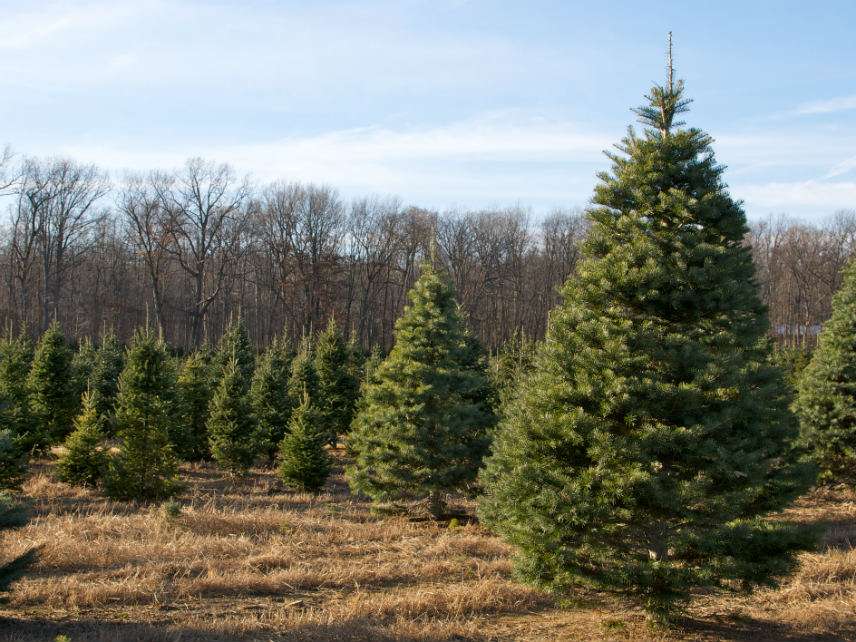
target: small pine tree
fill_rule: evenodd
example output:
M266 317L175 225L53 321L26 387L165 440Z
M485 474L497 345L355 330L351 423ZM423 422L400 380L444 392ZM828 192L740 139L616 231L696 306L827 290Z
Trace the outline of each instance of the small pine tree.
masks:
M654 619L666 618L693 587L759 584L788 569L806 538L790 526L764 520L767 512L780 510L808 486L811 471L798 463L794 446L796 432L781 371L770 365L766 313L757 293L751 254L743 241L747 229L744 212L727 192L707 134L675 121L687 106L682 83L673 84L651 90L649 104L637 111L647 130L638 136L632 128L594 194L590 231L577 272L564 286L562 304L550 314L547 338L539 347L534 366L506 411L482 477L485 491L479 506L481 520L518 548L518 572L526 579L561 593L580 585L631 592L640 598Z
M300 340L296 354L292 360L288 386L292 407L296 407L302 403L302 395L305 390L313 403L317 399L318 391L318 376L315 368L314 347L310 338L306 336Z
M331 467L330 458L324 446L326 434L322 417L312 404L308 394L304 393L302 401L292 414L288 432L284 437L279 447L280 460L279 475L285 484L307 491L316 492L322 488L330 473Z
M232 475L244 474L253 463L259 451L255 424L248 395L247 381L237 359L233 359L222 374L220 381L212 399L208 424L209 443L212 456L219 466Z
M0 426L10 429L21 446L27 451L35 443L37 426L31 413L27 380L31 366L33 351L31 343L24 337L6 339L0 343Z
M353 417L358 391L358 380L354 377L348 349L336 324L332 318L326 329L318 338L314 358L315 370L317 378L317 397L312 401L320 416L322 430L330 444L335 446L338 436L348 431Z
M20 438L11 430L7 428L0 428L0 491L5 490L17 489L23 480L27 470L28 461L26 450L22 446Z
M74 429L64 441L65 451L56 464L57 478L72 485L95 486L103 477L107 464L107 455L104 445L104 418L98 414L98 393L91 390L84 392L81 411L75 420Z
M210 457L207 426L211 396L212 385L211 366L204 352L198 350L186 358L181 365L177 380L177 391L180 419L177 423L181 426L182 432L185 438L181 440L181 446L177 456L189 461L199 461Z
M239 368L246 382L251 381L255 366L255 351L250 341L248 333L242 319L239 317L231 323L222 336L217 350L212 359L213 370L216 374L218 383L221 375L231 364L232 360L236 360Z
M271 345L260 360L255 371L250 391L250 397L254 413L258 423L258 442L261 452L267 455L269 462L273 463L279 444L286 433L293 407L292 398L288 390L288 383L293 355L285 338L277 338Z
M118 340L114 333L110 332L103 336L97 351L89 380L89 385L95 394L98 415L105 419L105 430L111 430L115 411L115 403L118 390L118 382L123 366L123 352Z
M29 391L30 409L36 425L34 437L30 445L37 450L45 450L50 444L58 443L70 432L78 404L75 394L71 363L72 355L67 345L58 322L54 321L43 334L36 349L27 381Z
M437 516L444 510L444 493L461 489L474 479L487 446L487 431L494 417L484 401L474 397L486 384L483 372L472 367L473 353L450 285L427 263L409 295L410 303L396 324L394 347L387 358L373 373L363 392L363 398L349 438L349 446L355 461L346 471L352 488L380 501L400 499L428 499L431 512Z
M168 426L173 420L175 384L164 345L146 329L136 333L126 354L125 364L119 379L119 387L116 402L116 430L121 441L119 453L110 458L105 488L109 495L117 499L154 500L172 495L177 489L176 462L168 434Z
M833 298L831 318L825 325L819 337L817 346L798 383L798 394L795 406L801 421L801 439L821 469L824 480L841 479L852 481L856 478L856 360L856 260L852 260L845 271L842 286Z

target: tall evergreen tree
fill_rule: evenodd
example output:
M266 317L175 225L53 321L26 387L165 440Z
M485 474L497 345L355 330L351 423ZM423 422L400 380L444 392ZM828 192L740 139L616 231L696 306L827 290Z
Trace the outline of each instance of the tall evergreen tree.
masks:
M476 391L485 389L484 372L473 368L473 350L463 326L451 286L427 263L409 295L409 304L396 324L394 348L365 385L359 411L349 438L349 447L354 455L354 463L346 471L352 487L376 500L428 499L432 514L440 515L444 508L444 494L461 488L474 479L487 446L487 430L492 421L492 414L485 401L476 399Z
M38 450L43 450L52 444L58 443L70 432L74 415L78 406L72 373L72 354L66 342L58 322L54 321L43 334L37 346L27 381L30 403L30 409L36 425L30 446Z
M241 373L247 382L251 381L255 365L255 351L250 341L248 332L242 318L238 317L232 321L222 336L217 350L212 359L213 369L216 373L218 383L221 375L230 365L232 360L236 360Z
M33 349L29 340L23 337L9 338L0 342L0 426L8 428L15 437L17 442L24 447L31 446L36 438L35 431L37 427L30 410L29 393L27 382L33 355Z
M821 469L824 479L845 479L849 481L856 479L856 260L852 260L845 270L842 286L833 299L832 314L819 337L817 346L799 381L796 408L801 420L802 439Z
M83 393L81 413L75 418L74 429L64 441L65 451L57 462L56 471L59 479L70 484L94 486L101 480L106 470L107 462L107 454L104 444L104 417L98 414L98 392L89 390Z
M237 359L233 359L222 374L220 381L212 399L208 424L209 442L212 455L217 464L232 475L244 474L253 463L259 451L256 429L248 394L248 383Z
M780 369L769 365L766 314L758 296L750 251L742 242L747 229L743 210L728 194L707 134L676 121L688 105L681 82L670 82L652 89L647 104L635 112L646 129L640 136L632 129L611 158L612 170L601 174L589 215L591 227L578 271L564 286L562 304L550 314L548 335L502 424L482 479L486 489L480 508L481 519L518 548L520 574L532 581L561 592L577 584L631 591L640 596L654 617L666 617L692 586L764 581L793 562L793 549L806 542L789 528L758 519L787 505L811 480L806 467L794 464L795 427Z
M116 430L121 441L119 453L110 458L106 487L108 494L119 499L151 500L169 496L177 490L175 458L168 434L168 426L174 419L175 380L164 345L147 330L140 330L135 335L126 355L125 364L119 379L119 387L116 402Z
M269 462L274 462L279 444L286 433L293 407L292 400L288 387L293 354L285 337L275 339L260 360L254 374L250 392L250 398L258 426L258 444L261 452L267 455Z
M210 455L207 425L213 386L210 362L203 351L195 351L182 362L177 379L177 391L179 411L179 424L184 435L178 454L181 458L191 461L207 459Z
M318 338L314 361L317 378L317 398L313 401L320 418L322 431L331 445L335 445L338 436L348 431L354 414L359 382L354 376L348 348L334 319L331 318L326 329Z
M295 409L290 420L288 431L283 438L279 448L280 459L279 476L288 485L311 492L317 492L324 484L330 473L331 467L330 457L324 447L327 435L323 417L312 405L308 394L304 393L301 404Z

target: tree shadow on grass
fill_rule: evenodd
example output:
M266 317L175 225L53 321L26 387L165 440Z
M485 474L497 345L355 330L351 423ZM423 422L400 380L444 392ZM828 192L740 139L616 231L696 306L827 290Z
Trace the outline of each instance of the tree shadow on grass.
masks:
M41 642L55 640L57 636L64 635L73 642L83 641L90 642L247 642L254 641L289 642L441 642L464 641L481 642L490 639L482 636L465 637L455 634L446 635L429 633L418 635L393 633L368 620L353 620L340 623L304 623L282 631L265 629L233 634L195 628L176 626L165 623L132 623L83 620L61 622L44 619L0 618L0 642Z
M799 630L792 625L762 620L745 616L730 615L701 618L684 617L676 623L677 629L703 640L719 640L737 642L836 642L856 639L856 624L835 634L829 633L813 633Z

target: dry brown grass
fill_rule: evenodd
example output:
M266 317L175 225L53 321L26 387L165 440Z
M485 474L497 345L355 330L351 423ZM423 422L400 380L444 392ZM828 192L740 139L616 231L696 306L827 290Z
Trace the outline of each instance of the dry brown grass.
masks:
M787 513L790 519L824 524L826 534L820 551L803 555L798 570L779 587L746 596L708 595L695 598L684 623L669 632L649 629L638 607L611 596L586 594L561 607L550 596L512 580L509 547L473 523L457 527L378 514L350 495L337 475L319 497L285 492L268 472L258 471L239 483L222 479L212 467L185 467L186 487L180 517L169 519L157 507L110 502L93 493L53 481L47 464L38 466L24 488L35 504L29 525L3 534L1 549L11 555L35 545L42 546L37 564L14 588L8 604L0 609L0 641L50 640L61 633L77 641L138 640L420 640L813 640L856 639L856 514L856 493L843 489L818 491Z

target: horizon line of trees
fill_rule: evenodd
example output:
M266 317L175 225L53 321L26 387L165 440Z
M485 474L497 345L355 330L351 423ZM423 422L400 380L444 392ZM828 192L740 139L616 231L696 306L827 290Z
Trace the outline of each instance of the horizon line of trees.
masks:
M419 267L434 246L436 259L449 275L474 336L491 351L519 332L536 339L544 336L548 311L560 301L558 289L575 270L588 224L583 210L558 210L537 221L523 208L438 212L402 204L397 198L375 196L344 201L331 186L278 182L256 189L227 165L191 158L180 171L131 174L115 186L99 167L61 158L16 160L8 151L0 160L0 188L6 210L0 224L0 321L7 332L38 337L55 318L75 340L98 338L108 328L126 343L139 325L155 326L170 344L186 352L217 341L233 317L240 314L256 347L265 347L284 329L291 337L319 331L332 317L364 347L391 348L394 325L406 302L406 293L419 277ZM745 240L752 248L762 300L768 306L772 335L785 346L813 346L819 327L829 318L832 295L840 286L842 269L856 248L856 211L839 211L822 224L808 224L780 215L753 224Z

